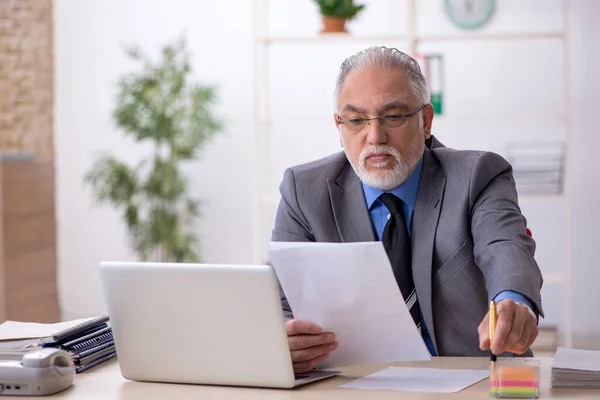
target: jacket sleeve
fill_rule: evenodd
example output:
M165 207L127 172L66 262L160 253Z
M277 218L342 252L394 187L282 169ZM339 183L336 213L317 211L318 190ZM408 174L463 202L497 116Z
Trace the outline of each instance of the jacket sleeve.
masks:
M535 259L535 240L526 234L527 222L518 205L518 198L511 165L499 155L487 152L480 154L474 163L470 180L469 197L471 208L471 229L474 246L475 261L485 277L488 294L490 301L503 291L511 291L519 293L526 297L533 305L537 314L544 317L541 301L542 275Z
M283 180L280 186L280 190L281 198L277 209L274 226L272 233L271 241L276 242L305 242L314 241L309 225L300 208L298 198L294 174L291 169L286 169ZM293 314L280 283L279 285L280 295L285 321L293 319Z

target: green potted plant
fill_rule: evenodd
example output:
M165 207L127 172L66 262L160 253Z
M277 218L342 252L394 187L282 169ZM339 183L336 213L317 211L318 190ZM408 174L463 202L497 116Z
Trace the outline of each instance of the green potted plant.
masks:
M135 164L120 160L112 155L102 155L85 176L85 183L91 185L96 202L109 204L119 210L124 220L132 248L142 261L177 262L193 262L201 259L198 253L194 222L199 215L199 200L188 196L188 182L181 169L183 164L196 158L201 150L217 132L222 131L222 123L212 114L211 107L215 101L215 88L192 81L190 59L184 39L180 39L173 44L163 46L159 61L154 62L135 47L127 50L127 54L140 66L140 71L122 76L117 85L118 91L113 117L118 128L137 142L145 144L139 152L147 152L148 157Z
M318 6L322 17L323 28L322 28L321 33L347 32L346 26L346 22L353 19L364 9L365 5L363 4L355 4L354 0L314 0Z

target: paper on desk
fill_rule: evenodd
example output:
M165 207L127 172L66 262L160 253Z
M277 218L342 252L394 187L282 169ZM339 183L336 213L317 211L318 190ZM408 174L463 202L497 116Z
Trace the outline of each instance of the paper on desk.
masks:
M5 351L10 351L30 349L39 346L39 338L34 339L28 339L4 340L0 340L0 352Z
M596 351L558 347L554 357L552 368L559 369L567 369L587 371L600 371L600 351Z
M6 321L0 325L0 341L25 339L40 338L50 336L63 330L71 328L94 318L85 318L76 320L50 324L29 322L10 321Z
M335 334L338 346L325 361L323 368L340 367L345 365L430 360L431 356L409 313L394 277L389 261L381 242L363 242L359 243L302 243L275 244L270 251L270 260L296 319L312 322Z
M390 390L420 392L445 393L456 393L476 383L489 377L489 370L483 370L434 369L429 368L390 367L385 369L358 379L340 386L341 388L352 389L375 390Z

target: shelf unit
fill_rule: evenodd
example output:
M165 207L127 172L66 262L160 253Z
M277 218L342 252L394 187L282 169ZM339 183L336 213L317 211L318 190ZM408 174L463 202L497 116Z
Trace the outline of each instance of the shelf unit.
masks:
M268 244L264 238L266 229L270 229L271 225L265 222L262 211L265 206L275 207L279 200L279 196L268 190L268 180L269 156L268 152L271 135L270 105L272 100L269 96L269 48L273 45L324 44L358 42L376 43L394 41L406 42L408 54L418 54L419 45L428 41L460 41L550 39L559 39L562 43L563 51L565 130L564 140L566 152L564 174L566 180L563 194L520 195L520 203L549 200L562 202L565 213L565 265L562 272L549 272L544 274L544 284L560 284L564 287L565 307L564 324L561 328L564 334L561 338L562 346L573 347L572 304L572 263L570 177L570 160L569 147L571 121L569 112L570 80L568 37L568 0L562 0L562 32L504 33L484 33L480 34L470 33L447 35L419 35L416 26L417 0L405 0L404 5L405 23L406 29L401 33L388 35L318 34L302 36L270 36L268 32L269 0L254 0L253 8L254 62L254 117L255 125L254 133L256 178L253 209L253 262L264 262L266 256L264 250ZM473 119L472 115L463 117Z

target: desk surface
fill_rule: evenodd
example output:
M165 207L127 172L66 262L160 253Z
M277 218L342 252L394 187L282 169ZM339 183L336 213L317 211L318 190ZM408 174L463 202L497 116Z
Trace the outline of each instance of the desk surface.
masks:
M458 393L445 394L387 391L370 391L350 389L338 389L340 385L367 374L375 372L389 365L351 367L342 369L343 375L331 378L294 389L285 390L279 389L237 388L176 384L145 383L128 381L122 377L116 360L112 360L76 376L73 386L64 392L45 398L86 400L99 399L108 400L112 399L129 400L150 400L225 399L235 398L240 399L272 400L319 399L342 399L346 400L370 398L399 400L404 399L418 400L435 399L489 399L489 380L482 381ZM600 390L591 390L553 389L549 387L552 358L539 358L542 362L541 389L540 399L562 399L599 400ZM463 358L445 357L434 359L427 363L422 362L390 364L400 366L479 369L487 369L490 360L483 358ZM23 399L23 397L2 397L6 398Z

